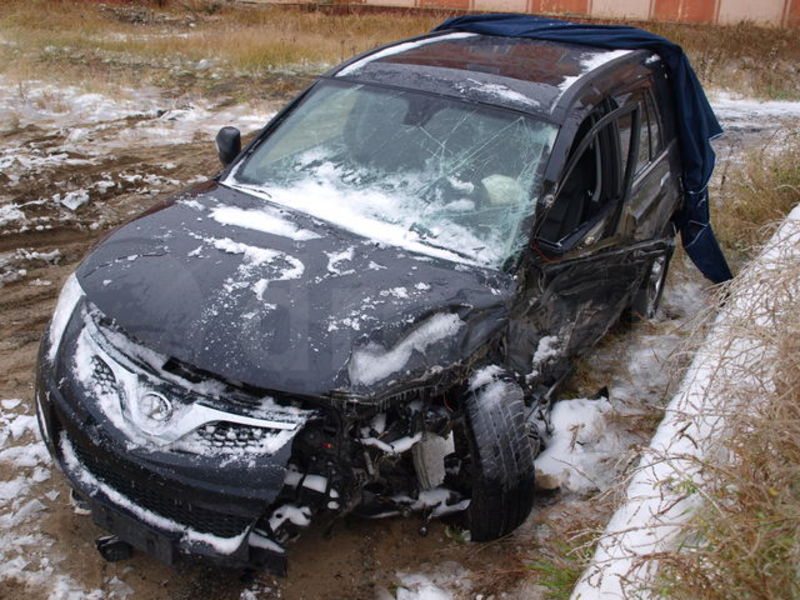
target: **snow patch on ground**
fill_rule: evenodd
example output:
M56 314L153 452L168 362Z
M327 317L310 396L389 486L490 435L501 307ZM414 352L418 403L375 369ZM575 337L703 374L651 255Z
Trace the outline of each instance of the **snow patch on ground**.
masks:
M397 600L450 600L471 597L470 591L472 587L471 573L460 565L452 561L446 561L436 566L434 571L422 573L412 573L400 572L396 574L398 585L395 596L392 596L383 590L377 597L381 600L388 600L393 598Z
M607 420L612 408L611 404L606 398L596 400L582 399L561 400L555 404L551 417L553 432L545 450L535 461L535 466L539 471L556 477L561 483L562 490L584 493L597 489L605 489L613 483L616 473L612 463L617 460L624 446L607 425Z
M59 563L64 560L54 539L41 531L42 516L59 497L59 492L39 493L39 485L51 478L51 460L43 443L36 438L36 416L27 413L30 403L18 398L0 399L0 449L0 525L0 586L21 585L26 594L35 589L47 593L49 600L100 600L104 598L125 598L121 593L125 584L121 580L108 587L108 594L98 589L88 590L59 570Z
M726 129L733 130L755 128L759 129L779 127L782 121L800 119L800 102L780 101L762 101L723 91L717 91L710 94L710 103L717 117Z
M603 382L608 388L600 399L579 398L559 400L553 405L551 438L545 438L545 449L536 460L536 469L556 478L564 491L586 494L596 490L604 491L614 485L632 457L636 446L646 441L636 426L637 419L651 415L662 406L666 399L666 391L675 383L670 362L673 352L681 346L687 332L681 330L680 325L693 317L704 306L706 285L697 277L687 277L676 263L665 288L659 313L651 325L636 326L628 335L608 341L586 358L597 373L608 373Z
M58 86L39 80L31 80L17 84L0 74L0 133L12 134L27 128L35 128L54 133L32 144L9 136L8 143L0 151L0 172L5 178L7 192L22 186L32 177L45 176L54 170L69 166L81 167L100 163L135 146L151 148L193 142L199 136L208 140L209 146L220 127L234 123L246 134L262 127L273 114L264 101L245 103L221 110L205 100L186 98L168 98L155 88L119 89L113 95L88 92L87 86ZM61 206L67 211L75 211L115 187L146 186L132 191L139 193L157 193L165 186L179 186L181 181L155 174L134 173L115 182L106 174L93 184L76 189L69 179L52 181L52 186L64 189L49 197L22 204L8 203L0 196L0 225L19 224L22 231L30 228L24 205L49 201Z

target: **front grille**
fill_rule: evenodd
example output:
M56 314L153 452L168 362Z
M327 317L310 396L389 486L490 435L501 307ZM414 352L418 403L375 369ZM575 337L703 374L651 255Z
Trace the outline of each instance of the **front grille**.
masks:
M247 416L258 416L262 408L265 391L242 383L234 383L212 373L192 366L175 358L159 354L148 348L126 332L114 321L105 316L91 304L84 321L90 326L90 337L106 356L102 358L96 355L92 357L92 381L101 383L101 391L119 395L124 387L122 381L117 381L108 361L113 360L125 370L147 379L150 384L183 403L188 404L198 400L198 394L190 391L192 384L204 383L210 391L202 395L204 403L223 411L233 410Z
M288 443L295 435L296 431L251 426L233 422L219 421L204 425L193 431L176 442L171 446L172 450L206 456L225 455L253 456L260 455L265 456L274 454Z
M92 378L95 385L95 389L98 394L107 395L114 395L118 394L117 383L113 372L103 360L96 356L91 356L92 368Z
M234 423L220 422L211 425L207 425L196 430L195 436L213 448L220 449L257 451L261 446L261 442L266 436L274 433L263 428L242 425Z
M238 516L220 513L197 506L188 501L164 496L156 490L128 477L104 459L73 442L75 452L83 466L99 480L117 491L139 506L194 530L227 538L239 535L252 523L250 519Z

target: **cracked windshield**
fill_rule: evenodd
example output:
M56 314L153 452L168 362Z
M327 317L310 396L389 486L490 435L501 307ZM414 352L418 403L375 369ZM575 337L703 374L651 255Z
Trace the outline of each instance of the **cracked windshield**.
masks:
M226 183L330 222L361 235L415 251L452 260L499 268L525 243L526 218L533 215L541 176L557 127L521 113L450 100L435 96L370 86L326 82L318 86L263 144L232 172Z

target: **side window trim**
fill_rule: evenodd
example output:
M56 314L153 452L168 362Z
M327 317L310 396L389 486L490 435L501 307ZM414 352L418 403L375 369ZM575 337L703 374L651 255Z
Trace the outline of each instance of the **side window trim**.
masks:
M570 176L582 154L593 140L597 138L599 134L605 126L630 112L638 111L638 105L634 103L623 106L613 110L600 118L585 135L579 144L565 167L563 171L563 175L559 181L559 185ZM561 190L557 190L556 194Z

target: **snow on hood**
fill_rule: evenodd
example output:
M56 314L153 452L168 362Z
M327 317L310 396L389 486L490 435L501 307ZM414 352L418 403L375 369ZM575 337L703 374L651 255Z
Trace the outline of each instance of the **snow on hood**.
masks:
M303 395L324 396L335 390L358 389L358 393L377 393L376 384L385 387L395 372L411 378L464 361L472 350L502 325L501 313L514 285L510 277L492 270L469 267L379 244L291 210L265 204L262 200L219 185L179 199L167 208L141 218L118 230L94 251L78 269L77 276L88 300L138 341L160 353L227 378L263 388ZM240 215L264 214L267 218L254 227L255 219L242 225ZM492 320L476 334L470 325L473 318Z
M376 343L371 343L354 351L349 364L349 374L351 383L370 385L402 370L414 351L424 353L427 347L454 335L465 323L455 314L438 313L422 323L392 348L387 349Z

